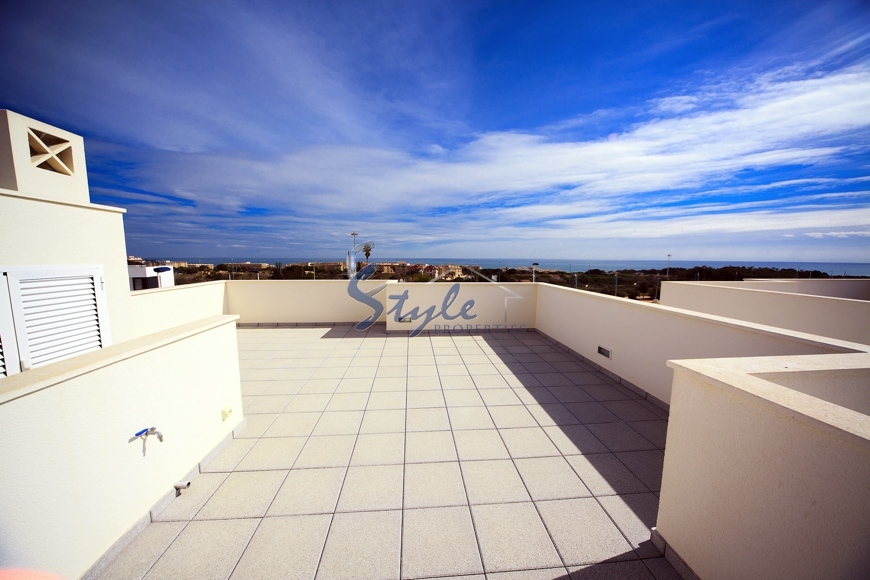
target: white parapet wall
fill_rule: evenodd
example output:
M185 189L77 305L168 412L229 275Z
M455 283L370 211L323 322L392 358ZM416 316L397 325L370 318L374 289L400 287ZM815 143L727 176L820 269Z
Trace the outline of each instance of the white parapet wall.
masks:
M226 281L209 282L133 292L130 297L131 308L135 312L134 327L135 336L142 336L212 316L227 314Z
M437 334L487 333L531 331L536 325L536 308L538 285L525 283L499 283L477 282L473 283L416 283L391 285L387 289L386 299L387 311L387 330L407 332L426 331Z
M0 380L0 561L0 566L36 569L76 579L90 569L106 551L146 516L154 505L223 440L242 419L238 356L234 316L214 316L19 374ZM143 440L134 434L154 426L165 436L162 444L155 435ZM225 421L221 410L233 409Z
M817 280L813 285L808 281L783 281L744 282L728 284L681 282L667 282L662 285L661 305L690 310L854 342L870 344L870 301L840 295L859 296L870 293L870 280ZM830 292L834 296L822 295L822 290ZM800 289L812 293L799 293Z
M840 355L673 361L674 378L660 501L655 539L678 568L685 566L704 580L740 578L870 578L870 423L870 354Z
M672 373L666 364L670 359L818 354L865 351L866 346L716 316L545 284L539 284L536 323L539 330L606 370L640 388L661 402L669 403L671 394ZM610 352L610 358L599 353L599 346Z
M238 315L240 324L276 323L357 323L372 315L374 309L354 299L348 294L348 280L276 280L226 281L227 312ZM373 290L386 282L382 281L363 281L358 286L364 293ZM383 289L372 298L383 306L386 293L391 290ZM386 318L382 313L377 320L382 323ZM395 281L387 281L387 287L395 286Z

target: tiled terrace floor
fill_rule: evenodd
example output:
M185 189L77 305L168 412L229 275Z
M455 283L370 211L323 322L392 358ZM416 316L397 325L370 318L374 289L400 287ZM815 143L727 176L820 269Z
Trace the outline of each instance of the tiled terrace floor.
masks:
M483 579L626 578L678 578L674 571L649 542L649 528L655 524L666 430L666 413L535 333L464 336L388 337L381 326L362 334L349 326L238 330L246 424L195 480L191 488L174 500L104 572L103 578L256 578L379 579L455 577Z

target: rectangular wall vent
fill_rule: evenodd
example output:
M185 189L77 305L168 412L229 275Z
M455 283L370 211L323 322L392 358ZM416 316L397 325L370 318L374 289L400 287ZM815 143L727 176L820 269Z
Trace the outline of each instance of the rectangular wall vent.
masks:
M597 350L599 354L611 360L612 356L611 350L601 346L600 347L599 345Z
M7 375L44 365L103 348L111 343L107 322L105 296L102 281L102 273L100 267L77 267L32 268L24 267L6 270L3 282L8 291L5 308L0 303L0 336L4 344L4 370Z

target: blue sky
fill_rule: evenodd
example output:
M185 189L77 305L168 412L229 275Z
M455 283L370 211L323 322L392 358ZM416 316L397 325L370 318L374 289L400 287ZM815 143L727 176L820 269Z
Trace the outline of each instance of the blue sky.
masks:
M102 1L48 2L0 6L0 105L85 136L92 202L125 207L128 253L152 257L343 258L353 230L376 242L378 255L393 257L599 259L761 260L870 262L870 6L865 2L740 1L598 2L360 1Z

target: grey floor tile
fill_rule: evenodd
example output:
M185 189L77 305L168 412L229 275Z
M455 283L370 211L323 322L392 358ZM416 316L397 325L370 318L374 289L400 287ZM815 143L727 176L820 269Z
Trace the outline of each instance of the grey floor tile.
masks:
M310 436L293 467L297 468L336 467L343 467L349 464L356 438L354 435L333 435L331 436Z
M595 400L580 387L575 385L564 385L560 386L552 386L548 389L560 402L565 403L588 402L592 402Z
M446 408L426 408L424 409L408 409L406 412L406 428L408 432L450 430L450 425Z
M537 426L536 427L509 429L499 429L500 433L512 458L557 456L561 454L551 441L543 429Z
M582 386L589 385L593 385L606 384L606 382L600 373L594 372L573 371L566 374L572 381L576 385Z
M573 392L577 389L570 379L560 372L553 372L551 373L537 373L535 376L543 386L556 388L561 387L570 387Z
M343 371L338 376L324 377L324 369L317 369L312 376L299 391L300 394L333 394L337 388L340 381L340 377ZM325 369L333 373L335 369Z
M352 511L364 511L402 509L403 493L403 465L378 465L376 466L353 466L348 469L336 510L341 512Z
M571 573L571 580L654 580L654 578L641 560L634 561L616 562L606 562L577 567L569 566Z
M98 580L131 579L138 579L143 577L185 527L186 522L159 522L150 524L136 536L133 540L98 576Z
M465 507L444 507L436 508L406 510L404 514L402 552L402 578L414 578L479 573L483 571L469 509Z
M207 464L202 469L203 472L229 472L237 465L256 443L257 439L231 439L217 455Z
M555 427L544 427L544 430L563 455L568 455L598 453L603 453L609 451L606 446L597 439L585 426L579 425L566 425Z
M379 434L361 434L357 439L353 455L351 459L351 465L373 465L402 464L404 460L404 448L405 436L401 433L383 433Z
M215 521L191 521L145 576L146 580L175 580L179 578L194 579L228 578L237 563L259 523L260 519L234 519Z
M299 394L294 397L285 408L284 411L289 413L304 412L319 412L324 411L332 395L326 394Z
M407 379L404 377L393 377L377 376L374 381L373 385L372 392L405 392L407 388Z
M459 407L483 407L484 403L479 393L476 389L466 389L460 390L445 390L443 393L448 408Z
M530 501L530 497L512 461L508 460L489 460L487 461L477 461L461 462L460 465L462 470L469 503L476 504Z
M467 500L461 472L457 462L409 464L405 466L404 508L408 509L412 508L454 506L467 504Z
M288 471L256 471L252 472L232 472L196 515L195 520L206 520L240 518L256 518L263 517L287 475Z
M272 516L331 513L335 510L346 472L346 467L336 468L296 469L290 471L270 506L267 515Z
M527 409L533 416L541 427L564 425L579 424L579 420L561 403L556 404L534 405L526 405Z
M368 580L393 580L400 577L400 556L402 517L401 511L381 511L377 512L335 513L327 538L321 561L316 578L322 580L358 580L364 578Z
M542 458L516 459L515 464L533 500L538 501L542 500L574 498L591 496L591 494L571 467L563 457L544 457Z
M556 404L560 402L550 391L543 387L521 387L514 387L514 391L520 400L527 405L541 405Z
M565 564L569 566L601 562L605 560L635 558L634 551L594 497L537 502L537 506Z
M406 434L406 463L426 463L444 461L457 461L457 456L451 431L432 431L430 432L410 432Z
M482 406L478 407L448 407L448 412L451 428L455 431L473 429L493 429L495 426L486 408ZM450 392L445 390L445 395Z
M480 395L485 403L488 407L494 406L523 405L522 401L517 396L511 388L507 387L506 388L490 389L483 389L479 391Z
M503 572L491 573L487 574L487 580L567 580L567 570L562 566L557 568L549 568Z
M476 430L454 431L453 436L455 441L459 459L463 461L472 460L499 459L507 459L511 458L497 429L486 429L484 430Z
M402 410L406 408L406 393L403 391L379 391L370 393L366 410L382 410L389 409Z
M335 393L332 397L326 408L326 412L335 411L361 411L365 410L370 394L367 392L354 392L350 393Z
M481 390L486 389L505 388L510 386L502 376L498 374L478 374L473 377L474 386Z
M613 423L621 421L618 417L611 412L599 402L591 401L593 402L579 402L565 403L565 405L578 420L584 424L607 423Z
M243 428L234 430L234 438L258 438L262 436L279 415L274 413L272 414L253 414L245 417L245 424Z
M605 401L601 403L623 421L639 421L656 420L660 418L644 406L633 400L622 400L620 401Z
M304 515L297 516L266 518L262 520L237 566L231 578L237 580L306 579L312 579L316 572L331 520L332 515Z
M383 433L405 433L405 409L394 409L392 410L369 410L365 411L360 429L360 434Z
M576 455L566 456L566 459L590 491L596 496L646 492L648 488L624 466L614 454L607 453L603 454Z
M310 412L308 413L301 412L297 413L283 413L277 416L263 435L265 437L279 437L306 436L310 435L321 416L321 412Z
M440 389L438 390L415 390L407 392L407 408L411 409L441 407L445 407L445 399Z
M581 385L584 390L592 396L595 400L600 401L626 400L630 398L621 391L610 384L605 384L607 379L603 379L602 384L587 384Z
M656 420L652 421L647 421L627 422L627 424L660 449L664 450L666 441L667 427L667 421L661 420Z
M499 429L508 428L531 427L538 427L538 423L524 406L500 406L496 407L489 407L488 409L495 424Z
M661 487L661 481L663 469L664 451L652 450L650 451L622 452L614 454L652 491L659 491Z
M252 448L233 470L237 471L274 470L290 469L293 465L307 439L303 437L283 437L281 438L263 438L258 440Z
M357 435L365 412L361 410L345 411L332 411L326 410L321 416L312 433L313 436L330 435Z
M475 505L471 507L475 527L479 541L484 566L487 573L535 568L546 568L563 566L561 560L533 504L529 503L520 503L485 505Z
M631 544L638 556L643 558L660 556L659 550L650 541L650 531L656 524L659 500L653 493L642 493L600 497L598 500Z
M282 380L275 380L260 394L267 395L293 395L297 394L306 382L306 379L286 379Z
M441 376L440 380L443 390L458 390L475 389L475 383L470 376Z
M586 425L592 433L613 452L646 450L655 449L655 446L640 435L625 423L600 423Z
M335 393L368 393L371 391L373 383L373 378L343 378L336 389Z
M192 519L202 507L210 498L227 477L228 473L199 473L192 481L190 487L172 500L163 511L153 517L153 521L184 521Z
M254 398L250 403L245 406L244 411L246 415L264 413L280 413L286 408L288 404L294 396L292 395L261 395Z

